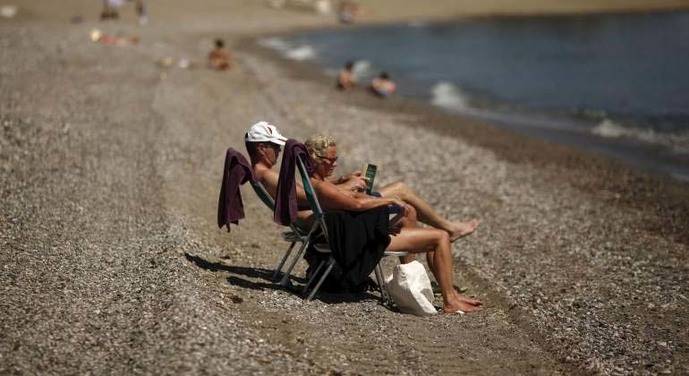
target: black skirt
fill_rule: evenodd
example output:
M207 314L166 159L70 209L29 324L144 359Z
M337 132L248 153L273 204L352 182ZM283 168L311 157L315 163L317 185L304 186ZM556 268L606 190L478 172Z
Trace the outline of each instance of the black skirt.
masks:
M334 292L355 292L365 290L369 283L368 277L377 265L390 242L389 227L389 210L384 207L362 212L354 212L336 211L326 212L324 218L328 235L328 242L332 251L332 255L337 262L322 288L327 291ZM310 270L314 270L319 263L329 256L320 253L311 248L307 253L306 258L310 265Z

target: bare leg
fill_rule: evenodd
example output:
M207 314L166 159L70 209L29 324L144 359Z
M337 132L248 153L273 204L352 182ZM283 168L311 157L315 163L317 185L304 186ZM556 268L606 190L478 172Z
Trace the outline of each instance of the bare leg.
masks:
M429 267L434 274L435 276L435 267L433 261L434 255L434 251L430 251L426 253L426 260Z
M416 193L405 184L401 182L396 182L381 188L379 191L384 197L394 196L398 196L399 198L415 208L417 212L418 219L422 222L439 229L445 230L450 236L450 240L453 241L470 234L474 232L480 222L475 219L465 222L452 222L444 218L440 215L424 200Z
M427 228L403 228L399 235L391 237L391 242L387 249L391 251L404 251L417 253L427 251L433 251L432 271L441 289L443 300L443 308L444 312L449 313L460 311L467 312L472 312L479 309L480 302L463 296L456 291L453 286L453 265L450 247L449 235L445 231Z
M402 221L404 228L414 228L418 227L417 213L413 206L409 206L408 210L405 213L405 215ZM407 254L409 255L399 257L400 263L405 264L414 261L416 258L416 254L412 253Z

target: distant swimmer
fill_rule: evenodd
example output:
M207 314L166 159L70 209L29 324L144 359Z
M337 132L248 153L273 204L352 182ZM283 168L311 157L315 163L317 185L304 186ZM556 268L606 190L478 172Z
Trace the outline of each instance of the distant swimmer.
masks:
M373 79L369 87L370 91L374 94L380 97L387 97L395 93L396 89L396 85L390 78L389 74L386 72L381 72L379 76Z
M336 87L341 90L346 90L352 88L356 86L356 80L355 75L353 70L354 64L352 61L346 63L344 68L339 72Z
M214 48L209 54L208 58L209 62L209 66L213 69L220 70L226 70L231 68L231 55L229 51L225 48L224 40L220 39L216 39Z

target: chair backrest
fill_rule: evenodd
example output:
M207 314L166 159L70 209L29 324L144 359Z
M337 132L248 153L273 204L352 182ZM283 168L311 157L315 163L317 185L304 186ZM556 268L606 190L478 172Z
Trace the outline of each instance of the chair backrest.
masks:
M272 211L274 211L275 205L274 199L272 198L263 185L263 184L257 181L251 181L250 183L252 187L257 195L266 206Z
M297 165L301 178L303 187L308 201L311 207L314 218L313 217L314 226L310 232L314 232L319 226L326 240L328 239L327 229L322 208L319 202L315 191L311 182L310 177L302 159L300 155L297 158Z
M268 192L262 183L258 181L250 181L251 186L261 201L274 213L275 207L275 203L273 198ZM295 223L291 223L289 226L295 233L300 234L306 234L309 229L298 221Z
M319 203L314 189L311 183L310 178L306 169L303 161L300 155L297 158L297 164L298 168L301 178L303 187L308 201L312 209L314 215L316 219L320 220L323 216L323 212L321 207Z

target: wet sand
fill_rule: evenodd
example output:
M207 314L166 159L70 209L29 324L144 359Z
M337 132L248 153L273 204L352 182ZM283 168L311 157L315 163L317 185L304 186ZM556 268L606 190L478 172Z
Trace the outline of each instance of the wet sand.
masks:
M0 111L1 281L0 373L149 373L428 374L687 373L688 355L688 189L685 185L631 171L617 163L452 116L406 100L372 102L363 92L344 94L332 90L332 82L302 65L287 63L252 45L251 36L306 27L331 27L334 19L299 11L270 9L251 1L226 1L150 3L152 23L144 29L134 25L133 9L124 10L120 24L103 24L92 21L99 8L90 1L70 1L60 6L24 1L30 12L0 23ZM387 310L372 296L331 296L306 304L294 293L271 285L268 276L285 246L268 212L247 188L245 192L247 219L229 234L215 226L215 209L225 148L242 148L242 136L249 124L267 118L292 137L303 138L320 131L338 137L343 171L374 161L379 165L380 183L405 180L451 219L478 217L484 221L476 234L455 244L457 283L486 302L486 310L474 315L419 318ZM226 74L200 69L159 69L154 60L167 56L203 59L216 35L224 36L235 51L239 66ZM121 48L91 44L86 37L93 27L141 36L141 45ZM405 18L408 11L391 5L383 17L371 1L371 22ZM452 2L430 18L449 16L461 3ZM66 21L77 12L88 18L84 24L70 25Z

